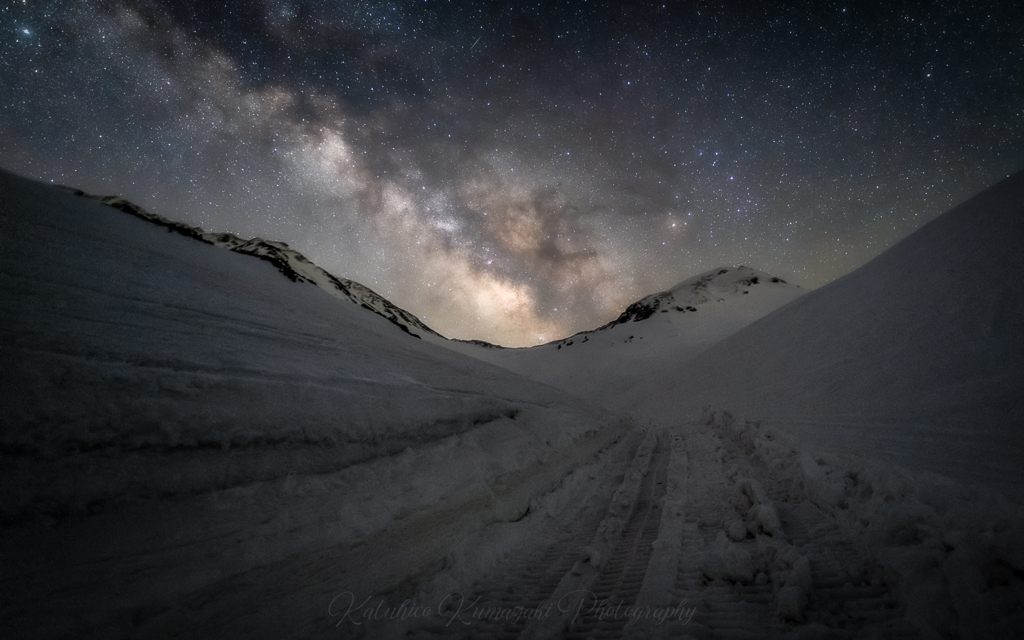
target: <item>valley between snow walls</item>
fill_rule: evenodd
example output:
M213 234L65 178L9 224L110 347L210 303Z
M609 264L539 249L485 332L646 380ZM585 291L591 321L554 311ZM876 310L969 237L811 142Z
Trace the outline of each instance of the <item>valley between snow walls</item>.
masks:
M331 629L325 606L337 592L382 593L437 572L451 553L491 524L523 518L532 500L556 488L570 472L625 435L629 423L553 389L407 335L393 320L280 274L276 264L231 252L70 192L0 172L0 451L0 619L7 637L126 637L176 602L261 568L306 566L302 605L272 616L254 611L262 637L306 637ZM247 635L244 624L230 634Z
M1024 636L1024 504L1021 499L1022 265L1012 241L1023 229L1024 178L1018 174L949 212L852 274L805 296L797 287L749 267L721 267L641 300L604 327L528 350L447 340L364 286L327 273L282 243L210 233L161 218L117 198L96 199L0 173L0 470L0 625L18 637L417 638L1011 638Z

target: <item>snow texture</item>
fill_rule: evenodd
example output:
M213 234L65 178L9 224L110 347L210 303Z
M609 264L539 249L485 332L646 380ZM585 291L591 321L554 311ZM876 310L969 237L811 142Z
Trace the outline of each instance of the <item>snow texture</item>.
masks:
M937 218L856 271L800 298L740 330L684 364L671 367L656 361L618 403L661 420L692 413L704 406L725 407L777 426L813 447L863 454L921 471L930 471L1001 490L1016 502L1024 503L1024 372L1024 256L1016 239L1024 236L1024 173L1018 173Z
M720 267L636 302L606 326L528 350L446 339L364 286L327 273L282 243L210 233L152 214L117 197L94 198L0 173L0 565L0 623L10 637L425 638L1011 638L1024 636L1024 439L1021 428L1024 367L1022 256L1012 243L1024 230L1024 174L1017 174L935 220L850 275L810 293L750 267Z
M544 386L407 335L385 314L405 318L386 302L364 310L368 290L321 273L280 244L215 236L213 246L171 224L156 225L120 199L100 202L2 173L2 238L0 337L4 367L0 368L0 504L5 628L43 635L78 634L97 625L132 624L132 613L239 574L327 550L350 558L334 576L315 585L326 592L341 584L357 590L382 590L441 561L458 541L486 524L520 517L533 497L555 487L571 469L624 434L625 422ZM406 546L385 569L369 561L380 544L400 545L419 534L430 542ZM360 305L335 299L354 293Z
M717 268L678 284L670 290L646 297L632 304L615 320L595 330L584 332L542 346L514 349L488 349L469 344L448 343L451 348L574 393L615 407L622 390L647 377L652 367L663 366L672 369L746 325L802 295L803 290L776 277L746 266Z

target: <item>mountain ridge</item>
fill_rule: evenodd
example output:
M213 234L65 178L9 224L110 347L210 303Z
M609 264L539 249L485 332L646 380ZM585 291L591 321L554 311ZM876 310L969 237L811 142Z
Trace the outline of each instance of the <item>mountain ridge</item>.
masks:
M630 304L614 320L593 329L584 330L563 338L530 347L509 347L475 339L449 338L432 329L412 313L396 305L370 288L356 281L333 275L284 242L264 239L260 237L245 239L228 232L211 232L155 214L118 195L93 195L72 187L58 186L81 197L87 198L198 241L270 262L285 276L294 282L308 282L336 298L349 301L386 319L404 332L419 339L426 337L431 341L447 347L464 346L471 350L455 349L472 356L478 348L490 351L501 350L523 351L551 345L570 346L581 337L585 343L591 336L623 324L648 320L658 312L695 313L703 303L724 301L727 294L747 294L750 287L763 283L788 285L785 280L746 266L720 266L687 279L666 290L647 295ZM722 286L719 276L739 270L745 277ZM685 292L689 295L677 299L678 295Z
M413 314L401 308L363 284L331 274L285 243L256 237L248 240L227 232L206 232L202 229L155 214L119 196L113 195L103 196L91 195L77 189L69 189L76 195L94 200L118 210L166 228L171 232L175 232L208 244L270 262L284 275L294 282L309 282L336 298L347 300L383 317L409 335L422 339L417 331L445 340L449 340L428 326Z
M720 302L725 300L709 286L714 282L719 294L724 295L739 293L744 294L749 293L741 288L760 284L762 280L775 284L789 284L784 280L744 265L740 265L736 267L720 266L683 281L667 290L646 296L629 305L618 318L595 330L599 330L631 321L638 322L649 318L659 311L665 312L672 308L678 312L697 312L696 306L710 302ZM719 283L715 283L717 277L733 271L752 274L735 282L730 286L723 286ZM689 291L689 299L677 300L676 294Z
M648 380L651 369L680 367L689 359L745 326L802 296L804 290L777 277L746 266L719 267L682 281L668 290L649 295L631 304L614 320L595 329L577 333L569 337L528 348L489 350L453 345L458 351L613 408L621 392L638 380Z

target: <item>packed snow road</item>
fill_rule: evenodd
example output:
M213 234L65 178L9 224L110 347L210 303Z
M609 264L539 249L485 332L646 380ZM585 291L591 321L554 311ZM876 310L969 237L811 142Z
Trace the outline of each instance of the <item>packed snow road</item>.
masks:
M773 431L715 410L698 421L624 432L616 441L566 472L557 485L528 481L512 495L497 494L453 509L398 519L399 526L354 547L325 547L253 568L166 601L137 608L115 626L99 625L81 637L412 638L574 638L1011 638L1021 631L1020 595L1008 555L1012 522L992 520L993 506L976 494L960 495L957 488L874 463L801 453ZM464 522L503 502L529 505L522 514L478 528Z
M629 435L606 452L601 461L582 471L590 479L583 487L570 479L535 513L508 527L531 528L530 534L506 535L504 541L519 539L517 548L492 549L499 559L470 585L457 579L457 566L416 590L368 598L349 593L333 601L330 613L339 634L352 637L543 638L693 637L698 638L872 637L917 638L920 630L910 615L901 577L869 555L855 531L845 530L838 520L815 504L814 489L797 479L805 472L779 464L766 464L738 435L727 415L712 414L706 424L694 423Z

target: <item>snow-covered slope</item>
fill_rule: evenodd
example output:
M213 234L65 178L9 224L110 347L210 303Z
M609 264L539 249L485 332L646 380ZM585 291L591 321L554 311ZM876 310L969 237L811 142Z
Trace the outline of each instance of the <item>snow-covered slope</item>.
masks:
M324 273L283 244L213 235L154 216L115 198L102 203L0 172L0 526L0 627L11 637L409 638L759 637L1012 638L1024 635L1024 510L1020 496L1022 353L1021 259L1012 242L1023 230L1024 177L1018 175L942 217L854 274L794 301L801 291L746 267L717 269L638 302L606 327L534 349L503 349L442 339L366 289ZM610 416L552 388L452 351L463 350L588 395L589 405L632 406L637 422ZM706 404L738 410L754 421L698 407Z
M725 302L727 299L749 294L754 286L760 284L787 285L784 280L744 266L733 269L720 267L682 282L667 291L648 296L630 305L616 320L595 331L599 331L629 322L637 322L648 319L658 312L696 313L700 305L717 302Z
M280 244L200 236L133 217L97 201L0 172L0 499L0 621L9 637L124 635L179 599L268 565L325 563L303 583L303 596L316 603L317 614L290 613L309 628L286 631L304 637L332 629L324 607L334 594L347 589L371 595L438 570L452 550L489 523L520 519L532 501L624 432L625 423L544 386L406 334L424 327L358 285L328 276ZM263 637L284 637L274 621L260 622ZM299 277L321 285L295 284Z
M445 342L444 338L428 327L414 315L398 307L369 288L357 282L330 274L284 243L256 238L246 240L229 233L208 233L199 228L165 218L147 211L135 204L117 196L90 196L79 190L71 190L77 195L91 198L112 207L163 227L170 231L210 244L265 260L277 267L279 271L294 282L309 282L338 298L350 301L385 318L404 331L418 338L427 337L434 342Z
M720 267L681 282L670 290L653 294L630 305L618 318L599 328L530 349L509 349L478 340L446 339L414 316L360 283L330 274L284 243L257 238L246 240L229 233L208 233L199 228L159 216L117 196L91 196L74 189L76 195L88 197L182 235L210 244L268 261L293 282L308 282L341 299L350 301L387 319L406 333L583 396L592 396L596 387L602 394L610 379L615 387L626 386L643 368L661 359L665 367L681 362L769 312L801 295L803 291L779 278L748 267ZM607 350L619 344L632 345L614 354ZM681 314L693 314L704 311L699 318L680 319ZM567 352L556 359L551 354L565 347ZM725 302L724 307L708 304ZM567 348L587 344L571 351Z
M834 450L849 450L1002 488L1019 503L1024 503L1024 316L1024 256L1019 239L1024 236L1024 173L1018 173L944 214L859 269L748 326L674 371L652 368L628 393L635 409L663 418L691 414L703 405L728 408L784 427L801 441Z
M520 349L489 349L451 343L451 348L593 400L613 406L619 404L621 392L638 380L646 379L652 371L664 371L669 376L687 360L743 327L802 295L803 290L779 278L745 266L717 268L684 281L666 291L648 296L632 304L615 320L599 328L540 346Z

